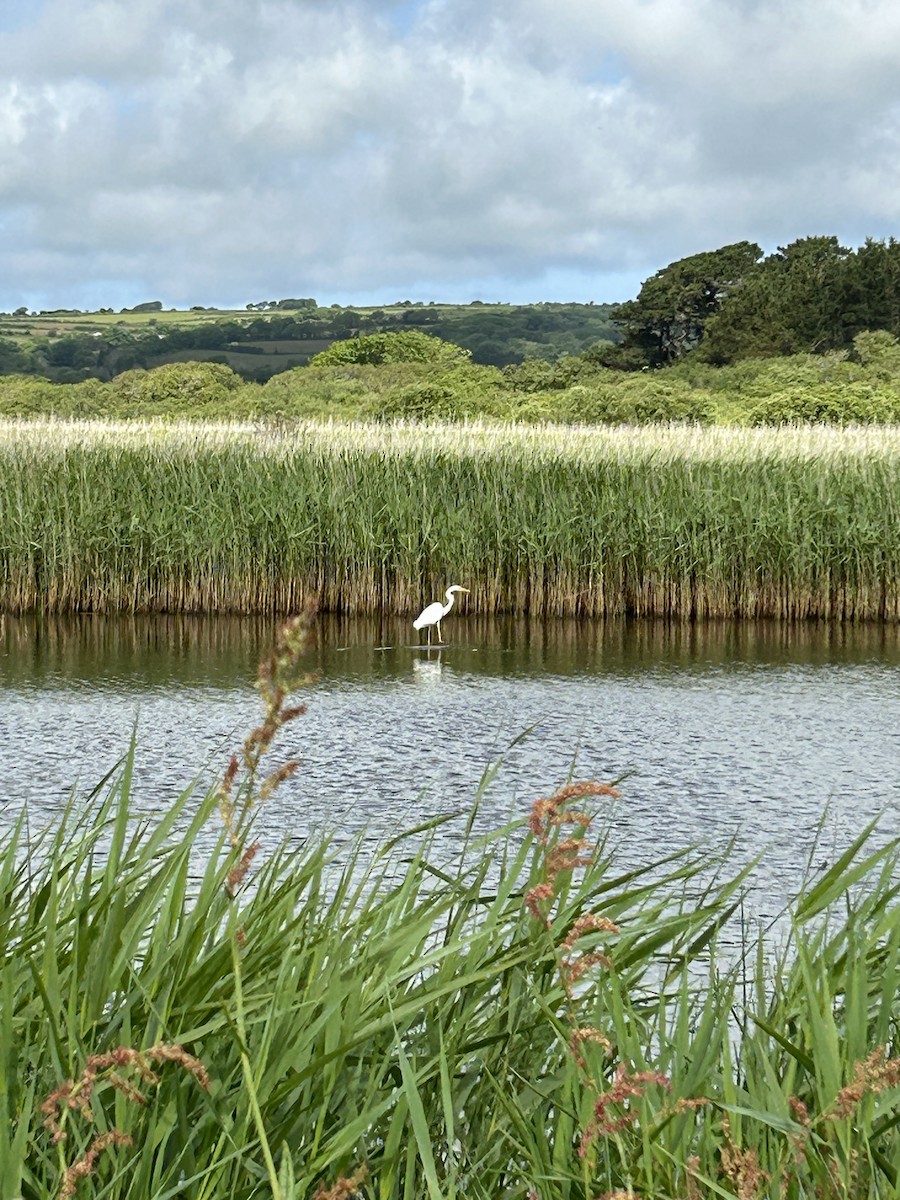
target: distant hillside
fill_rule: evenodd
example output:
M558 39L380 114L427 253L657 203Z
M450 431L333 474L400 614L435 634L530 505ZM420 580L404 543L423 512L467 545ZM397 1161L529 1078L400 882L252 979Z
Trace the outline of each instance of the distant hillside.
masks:
M57 382L75 382L88 378L108 379L135 367L151 368L169 362L197 360L225 363L245 378L262 382L283 371L306 364L311 357L335 341L367 333L416 328L469 349L476 364L503 366L534 358L553 362L602 342L616 342L620 338L610 319L611 305L566 303L449 305L408 301L380 308L319 307L313 299L263 301L238 312L203 308L164 311L156 300L116 313L107 308L90 314L64 310L34 314L20 308L13 314L0 314L0 375L18 374L43 376Z

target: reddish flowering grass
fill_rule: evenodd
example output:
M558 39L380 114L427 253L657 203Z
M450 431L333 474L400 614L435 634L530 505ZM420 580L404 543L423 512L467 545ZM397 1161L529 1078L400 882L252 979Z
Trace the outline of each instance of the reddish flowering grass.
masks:
M313 676L298 670L299 658L309 642L311 623L316 607L309 603L302 613L288 621L280 630L272 653L259 664L255 686L263 701L263 720L244 739L240 754L232 754L218 788L219 811L232 851L239 856L227 874L225 888L230 897L235 897L261 847L259 841L246 845L246 828L251 811L269 799L276 790L299 769L299 760L291 759L276 767L259 782L261 764L279 731L307 711L306 704L285 705L290 692L311 682Z
M191 1075L205 1091L209 1090L210 1082L207 1070L200 1060L175 1043L158 1043L143 1052L127 1046L121 1046L107 1053L90 1056L81 1075L75 1080L70 1079L49 1094L40 1106L46 1129L51 1133L53 1145L66 1141L67 1134L61 1121L68 1112L75 1112L90 1124L94 1122L92 1099L99 1086L107 1084L123 1095L130 1102L141 1106L147 1103L147 1096L125 1072L135 1075L143 1087L159 1084L159 1076L150 1064L176 1063ZM112 1146L132 1146L133 1138L124 1131L114 1128L95 1137L84 1155L65 1169L58 1195L60 1200L69 1200L75 1193L80 1180L94 1174L99 1157Z
M722 1120L724 1143L721 1150L721 1172L733 1187L738 1200L756 1200L765 1184L769 1182L769 1175L760 1168L756 1149L742 1149L736 1145L732 1137L727 1113Z
M617 797L621 794L610 785L591 780L567 785L548 798L538 798L532 804L528 822L530 831L547 851L544 861L543 880L525 894L524 903L529 912L549 928L548 903L555 896L557 879L560 874L591 865L593 861L592 847L584 837L568 837L561 840L553 840L559 829L567 825L588 830L592 819L588 813L566 807L573 801L595 796Z
M79 1181L95 1173L97 1160L101 1154L111 1146L132 1146L133 1139L116 1128L94 1138L85 1154L66 1169L58 1195L60 1200L68 1200L75 1195Z
M368 1176L368 1165L362 1164L351 1176L338 1179L331 1187L326 1189L324 1185L320 1185L313 1195L313 1200L347 1200L360 1194L362 1185Z
M669 1089L671 1084L666 1076L655 1072L629 1073L624 1063L620 1063L615 1070L611 1087L599 1096L594 1105L593 1116L583 1132L579 1149L579 1157L585 1157L592 1142L600 1137L613 1134L635 1123L638 1118L638 1111L628 1101L642 1097L647 1087L651 1085ZM611 1110L616 1108L621 1110L617 1116Z
M66 1134L60 1123L60 1118L65 1111L77 1111L86 1121L93 1122L91 1100L98 1084L107 1083L120 1092L130 1101L141 1105L146 1103L146 1095L121 1072L128 1070L135 1073L142 1083L151 1086L159 1083L159 1076L151 1067L150 1063L175 1062L193 1076L204 1090L209 1091L209 1076L202 1062L179 1045L170 1043L158 1043L144 1052L122 1045L108 1053L90 1056L81 1075L77 1080L69 1080L51 1093L39 1107L44 1116L44 1125L51 1133L54 1144L66 1139Z
M886 1059L887 1046L877 1047L864 1061L855 1063L853 1081L839 1091L832 1106L823 1116L824 1120L835 1121L851 1116L866 1094L877 1094L889 1088L900 1086L900 1057Z

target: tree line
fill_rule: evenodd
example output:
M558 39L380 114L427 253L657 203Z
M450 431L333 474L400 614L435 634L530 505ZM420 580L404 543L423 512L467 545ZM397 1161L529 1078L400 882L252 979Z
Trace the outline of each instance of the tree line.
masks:
M633 369L671 365L689 354L712 365L724 365L748 358L851 350L859 333L881 330L895 337L900 335L900 241L868 239L858 250L844 247L835 236L813 236L797 240L766 256L756 243L743 241L674 261L644 282L636 299L614 307L611 317L622 335L619 345L598 348L597 359L610 367Z

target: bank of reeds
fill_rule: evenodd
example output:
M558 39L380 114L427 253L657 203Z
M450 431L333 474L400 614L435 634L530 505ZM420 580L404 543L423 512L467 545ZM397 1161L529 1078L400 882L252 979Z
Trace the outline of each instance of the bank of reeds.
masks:
M471 610L552 615L772 616L900 619L900 427L739 429L684 427L603 428L296 423L284 428L190 424L7 422L0 425L0 606L10 611L290 611L312 595L324 611L413 611L455 581L471 588Z
M357 1194L369 1200L573 1200L726 1196L747 1200L894 1197L900 1178L900 908L897 904L897 845L867 850L867 829L829 868L801 885L783 945L734 946L720 958L716 941L740 901L742 877L710 879L710 863L700 854L682 852L642 870L618 871L601 817L613 789L604 783L569 784L533 803L526 819L483 839L461 826L457 858L435 857L432 827L409 831L369 859L323 836L293 849L257 845L253 814L290 767L265 765L275 739L298 728L281 667L291 665L290 637L259 674L265 714L210 796L181 795L150 822L128 817L132 758L83 805L73 804L45 837L27 839L24 816L1 841L0 865L0 1196L37 1200L59 1197L335 1200ZM200 836L211 822L221 830L213 852Z

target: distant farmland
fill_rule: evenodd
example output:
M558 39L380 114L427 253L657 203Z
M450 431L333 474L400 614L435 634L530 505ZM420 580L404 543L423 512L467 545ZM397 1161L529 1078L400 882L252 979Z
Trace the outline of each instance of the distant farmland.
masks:
M225 363L238 373L270 367L273 374L297 365L305 365L312 356L327 348L334 339L289 339L260 344L228 345L220 350L186 349L148 357L146 364L148 368L179 361L212 361Z
M53 312L0 314L0 375L33 375L63 384L91 378L108 379L123 371L181 361L222 361L247 378L262 381L293 366L306 364L310 357L337 340L375 332L419 330L465 347L477 364L503 366L537 358L551 362L620 336L610 321L610 305L541 303L530 305L480 304L459 305L398 303L381 307L320 307L313 302L272 302L274 308L239 310L190 309L186 311L139 306L143 311Z

